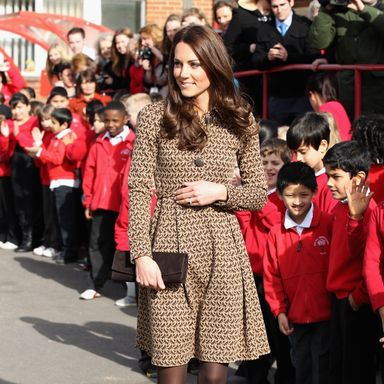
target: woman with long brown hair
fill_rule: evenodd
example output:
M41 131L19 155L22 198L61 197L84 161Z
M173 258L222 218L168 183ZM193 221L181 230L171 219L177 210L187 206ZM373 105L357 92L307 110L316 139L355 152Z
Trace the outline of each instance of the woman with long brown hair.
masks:
M229 59L220 37L209 27L192 25L182 29L176 34L169 61L169 94L167 100L146 106L140 114L129 179L129 234L132 261L136 264L137 281L140 285L138 321L138 346L149 354L158 369L158 383L185 383L188 361L195 356L200 362L198 383L226 383L228 362L253 359L270 352L249 261L233 210L260 209L266 201L266 186L260 162L258 128L249 106L236 89ZM165 285L158 264L152 259L152 251L169 252L183 252L188 254L188 270L185 283ZM235 164L239 166L243 186L233 186L231 181ZM151 221L150 216L151 189L154 183L156 187L157 204Z
M130 79L129 72L129 68L132 63L132 60L130 50L130 44L133 37L133 33L131 29L126 27L116 31L113 38L111 52L111 64L110 68L106 68L106 70L112 79L111 86L114 90L125 89L129 92Z

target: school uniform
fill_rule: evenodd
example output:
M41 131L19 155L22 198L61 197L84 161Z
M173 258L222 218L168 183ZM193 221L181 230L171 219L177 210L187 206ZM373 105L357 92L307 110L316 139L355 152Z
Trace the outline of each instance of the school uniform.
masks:
M55 216L55 212L54 197L53 192L50 188L50 181L48 168L47 164L44 164L40 162L39 158L36 158L36 164L39 168L39 170L42 188L43 208L43 215L44 225L43 240L42 245L46 248L51 248L58 250L61 246L61 241L59 233L59 229L56 222ZM54 136L52 132L48 131L45 131L42 141L42 147L46 149L48 148L50 142Z
M290 345L287 337L280 332L276 321L265 298L263 282L263 257L265 252L265 248L269 232L272 227L281 222L283 216L286 208L274 189L268 193L268 199L263 208L259 211L239 211L235 213L240 225L253 272L261 309L266 328L268 339L272 354L277 363L277 371L275 377L278 383L294 383L295 376L295 372L290 359ZM242 364L245 368L245 373L248 380L255 384L264 383L268 375L271 364L271 355L265 355L255 360L244 362Z
M332 234L333 218L313 204L300 226L290 218L287 211L282 222L272 228L268 236L264 261L264 285L266 299L275 317L282 313L286 314L295 331L289 337L292 347L292 362L296 369L296 383L326 383L328 372L330 302L330 296L326 289L326 281L329 257L329 252Z
M77 189L79 188L80 182L78 178L76 162L69 161L66 157L66 146L62 140L65 137L75 140L73 133L68 127L55 135L50 141L47 149L41 148L36 156L40 159L41 163L47 165L50 183L49 187L53 192L56 217L55 218L60 232L62 245L62 255L57 261L61 263L66 263L74 261L78 258L78 250L79 246L78 235L78 206L77 202L78 196Z
M10 160L11 154L9 150L9 137L0 136L0 241L4 243L9 242L13 244L18 245L20 241L21 237L20 229L17 223L16 213L14 205L11 178L11 173Z
M37 243L41 243L41 237L43 229L42 210L41 185L38 170L33 160L24 150L25 147L29 147L35 145L31 132L33 128L40 126L36 117L32 117L23 124L19 126L19 131L17 135L14 134L14 125L12 120L7 121L11 131L9 139L9 149L12 154L11 161L11 166L12 172L11 177L14 196L14 201L17 218L22 234L22 240L20 245L18 251L29 251L33 249L32 239Z
M91 288L96 291L100 290L109 277L109 272L112 264L115 247L114 240L114 230L115 224L121 204L121 187L123 182L127 182L124 178L124 171L127 164L130 160L135 136L134 132L125 126L122 132L115 137L111 137L108 132L97 139L95 143L91 148L86 163L83 181L84 206L92 211L92 219L89 249L92 268L91 269Z
M327 288L332 294L331 340L330 355L330 384L347 384L375 383L375 374L374 353L376 341L375 336L375 320L374 315L369 305L369 298L363 276L363 260L365 244L368 234L368 225L371 213L377 203L371 200L362 220L354 220L349 217L349 209L346 201L339 201L333 211L335 225L331 245L329 267L327 279ZM356 304L360 307L358 311L354 311L349 303L348 296L351 294Z

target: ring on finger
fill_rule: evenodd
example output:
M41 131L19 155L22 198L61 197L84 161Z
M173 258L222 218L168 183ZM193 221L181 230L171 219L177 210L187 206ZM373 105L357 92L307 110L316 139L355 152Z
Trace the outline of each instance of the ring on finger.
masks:
M192 198L189 198L188 200L188 204L191 205L192 205Z

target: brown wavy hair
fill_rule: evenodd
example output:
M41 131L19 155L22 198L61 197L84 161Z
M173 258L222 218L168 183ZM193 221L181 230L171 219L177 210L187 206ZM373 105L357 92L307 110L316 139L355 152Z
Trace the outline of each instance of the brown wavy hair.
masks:
M124 35L128 37L130 39L132 39L134 35L132 31L129 27L125 27L125 28L120 29L115 32L112 43L111 52L112 69L114 73L118 76L122 76L127 64L126 61L126 56L130 56L130 55L127 51L127 55L123 55L118 52L116 48L116 37L120 35Z
M203 127L202 122L196 110L195 101L193 97L188 98L183 96L173 74L174 66L175 47L181 42L189 45L196 55L207 74L211 85L208 91L210 104L209 109L216 112L223 124L240 138L259 132L252 123L250 104L241 96L239 90L235 85L230 59L221 38L210 27L193 25L181 29L175 36L169 59L169 72L168 76L169 92L163 117L161 132L162 136L169 139L178 138L178 149L183 150L192 150L201 149L207 144L207 135Z

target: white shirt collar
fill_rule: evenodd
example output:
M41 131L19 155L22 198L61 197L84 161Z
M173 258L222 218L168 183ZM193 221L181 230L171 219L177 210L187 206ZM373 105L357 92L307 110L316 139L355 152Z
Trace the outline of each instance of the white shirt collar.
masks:
M323 168L319 170L319 171L315 173L316 178L317 177L321 175L326 173L326 170L324 166Z
M130 130L128 126L126 125L125 125L122 131L117 135L113 137L111 137L108 131L107 131L103 137L103 139L108 139L112 145L113 147L121 142L125 141L128 135Z
M313 202L307 214L302 223L298 224L294 221L292 219L289 215L287 209L285 213L284 224L285 229L295 228L300 235L301 235L302 232L304 228L310 228L313 217L313 212L314 208L313 207Z
M276 24L276 28L279 30L280 30L279 28L281 24L285 24L287 26L287 30L288 30L292 23L293 11L292 11L290 15L283 21L281 21L277 19L275 19Z
M268 196L274 193L275 191L276 193L276 188L277 187L273 188L267 191L267 194Z
M72 129L68 128L66 129L65 129L61 131L57 134L54 136L58 139L61 139L72 131L70 130Z

